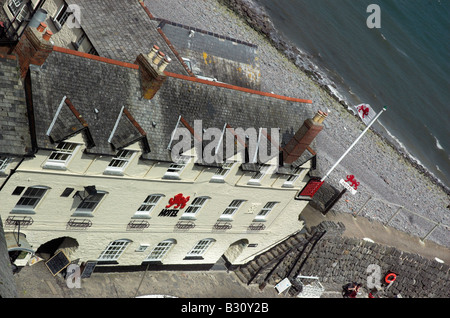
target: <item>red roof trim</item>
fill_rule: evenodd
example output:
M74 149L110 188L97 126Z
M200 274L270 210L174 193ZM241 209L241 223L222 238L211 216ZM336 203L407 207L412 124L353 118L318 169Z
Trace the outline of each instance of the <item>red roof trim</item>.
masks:
M139 66L135 64L119 61L99 56L73 50L65 48L54 46L52 50L58 52L62 53L69 54L86 58L115 65L121 66L134 69L139 69Z
M171 77L191 81L209 85L214 86L226 88L253 94L270 97L288 101L312 104L312 100L301 99L288 97L270 93L255 90L241 87L223 83L210 81L192 77L178 74L169 72L165 72L165 75Z

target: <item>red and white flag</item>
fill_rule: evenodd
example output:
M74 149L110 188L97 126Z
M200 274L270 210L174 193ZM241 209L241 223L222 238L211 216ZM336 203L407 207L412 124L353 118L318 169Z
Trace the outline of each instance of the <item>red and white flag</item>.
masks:
M355 106L354 106L359 116L366 125L368 125L377 114L376 113L370 106L369 104L360 104Z

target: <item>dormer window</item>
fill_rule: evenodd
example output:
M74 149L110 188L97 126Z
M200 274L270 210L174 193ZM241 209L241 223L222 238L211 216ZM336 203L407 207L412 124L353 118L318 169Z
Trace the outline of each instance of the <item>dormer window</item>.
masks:
M221 168L217 169L217 170L210 181L217 182L224 182L224 179L233 167L235 164L235 162L232 162L228 163L224 163Z
M44 168L55 169L60 169L65 170L69 161L73 155L79 145L75 143L66 142L62 142L57 145L56 149L51 153L44 166Z
M305 169L300 167L296 167L298 168L295 168L292 174L290 175L289 176L283 185L285 187L292 187L295 182L299 177L304 170L307 170Z
M120 150L117 154L110 162L107 167L105 171L105 174L117 174L122 175L124 170L131 160L135 154L136 153L135 151L127 150Z
M260 170L254 173L252 177L248 182L248 184L253 185L260 185L263 178L268 172L270 165L268 164L263 164L262 166L261 164Z
M57 29L60 30L63 26L72 12L70 11L68 11L68 5L65 3L64 3L57 12L56 16L53 19L54 24Z
M16 17L16 21L21 22L25 19L28 14L29 10L27 6L23 1L24 0L10 0L8 4L9 9L12 14L12 15Z
M11 158L3 156L0 156L0 174L4 174L6 171L7 167L11 161Z
M179 159L172 163L169 167L164 176L164 178L168 178L168 179L172 178L179 179L180 176L182 172L188 163L190 162L191 158L190 156L185 156L181 155Z

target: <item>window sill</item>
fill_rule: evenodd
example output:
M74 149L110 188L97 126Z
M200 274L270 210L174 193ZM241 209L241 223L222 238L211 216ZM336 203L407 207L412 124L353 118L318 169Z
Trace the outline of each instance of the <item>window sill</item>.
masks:
M162 178L162 179L175 180L181 180L180 175L177 173L165 173L163 177Z
M120 264L116 261L112 260L97 260L97 265L117 265Z
M123 176L124 174L123 170L107 169L102 173L105 175L106 175Z
M187 256L182 260L202 260L205 259L201 256Z
M210 181L212 183L225 183L225 182L224 178L212 177Z
M132 219L151 219L151 216L149 215L135 215L130 218Z
M58 21L57 22L56 17L51 17L51 21L52 21L57 31L59 31L63 28L62 27Z
M30 215L35 214L37 213L33 210L35 209L18 208L13 208L10 213L13 214L28 214Z
M266 219L264 218L256 218L251 222L266 222Z
M186 215L182 215L179 220L185 220L194 221L198 219L194 216Z
M70 216L75 217L92 217L94 216L92 212L88 212L76 211Z
M46 162L44 166L43 165L43 169L61 170L63 171L67 170L67 166L63 163L58 163Z
M222 217L219 217L218 221L225 222L231 222L233 221L233 217L229 216L231 217L224 216L220 216Z

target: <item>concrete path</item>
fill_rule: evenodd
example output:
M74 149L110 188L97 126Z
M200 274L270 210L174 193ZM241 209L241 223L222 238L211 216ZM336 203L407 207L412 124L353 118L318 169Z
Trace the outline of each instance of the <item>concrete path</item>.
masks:
M450 249L428 240L422 241L417 237L391 227L386 227L381 223L376 221L372 221L364 217L358 216L354 217L351 213L336 213L331 211L324 216L319 212L308 205L302 213L300 217L304 220L307 227L309 228L318 224L323 221L341 222L345 225L346 229L343 235L347 237L351 237L363 239L368 238L379 244L395 247L405 252L414 253L418 254L426 258L433 259L436 257L442 260L447 264L450 264Z

